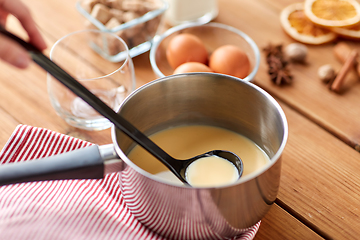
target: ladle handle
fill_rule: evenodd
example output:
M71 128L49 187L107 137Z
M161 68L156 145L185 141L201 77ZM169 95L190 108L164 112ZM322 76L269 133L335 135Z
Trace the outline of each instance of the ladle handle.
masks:
M58 80L70 90L86 102L102 115L108 119L118 128L140 145L169 168L174 174L180 178L182 178L178 173L178 171L182 166L181 162L176 160L164 151L124 118L118 114L75 79L56 64L30 43L24 41L6 30L2 27L0 27L0 31L1 33L17 42L27 49L33 60L36 63Z
M98 145L93 145L88 147L68 152L45 158L13 163L4 164L0 166L0 186L2 185L35 181L53 180L76 179L101 179L104 175L104 163Z

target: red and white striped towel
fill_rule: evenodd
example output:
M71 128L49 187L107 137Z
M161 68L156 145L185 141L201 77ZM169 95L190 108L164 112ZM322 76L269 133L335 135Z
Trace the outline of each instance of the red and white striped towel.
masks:
M0 187L0 240L31 239L41 240L56 239L87 239L165 239L144 226L134 218L124 202L119 185L119 173L107 174L102 180L65 180L24 183L4 186ZM19 125L15 130L0 154L0 164L23 161L30 159L41 158L92 145L90 143L45 129L23 125ZM248 240L253 239L260 225L260 221L248 231L237 238L239 240Z

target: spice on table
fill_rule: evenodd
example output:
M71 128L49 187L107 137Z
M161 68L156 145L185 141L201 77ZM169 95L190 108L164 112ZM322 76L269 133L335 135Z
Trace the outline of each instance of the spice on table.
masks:
M266 54L266 61L268 65L268 73L270 77L271 80L277 85L288 84L292 82L293 78L293 77L288 68L288 64L289 62L285 59L284 54L282 48L282 44L278 45L274 45L270 44L268 46L263 49L263 50Z
M349 56L352 50L350 46L346 43L344 42L340 42L335 45L333 50L334 52L334 54L339 61L344 64ZM360 76L360 59L358 58L356 58L354 62L354 66L356 70L358 76Z
M325 83L329 83L333 81L335 79L336 75L334 68L329 64L328 64L321 66L318 70L318 76L322 82L323 81Z
M284 53L287 58L292 62L303 63L305 62L308 50L306 46L304 44L298 43L291 43L285 47Z
M332 91L338 92L340 91L343 84L345 78L350 69L353 67L357 57L358 57L358 53L356 50L352 50L350 54L347 58L345 62L339 72L337 76L331 85L330 88Z
M335 56L341 63L345 63L346 59L347 59L351 52L351 49L349 45L344 42L339 42L334 46L333 51Z

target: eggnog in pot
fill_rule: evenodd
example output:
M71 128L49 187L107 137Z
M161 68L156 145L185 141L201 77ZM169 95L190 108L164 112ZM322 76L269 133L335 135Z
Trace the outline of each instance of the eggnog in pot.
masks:
M160 131L150 136L151 139L173 157L179 159L186 159L199 154L216 149L226 150L235 153L242 159L244 168L242 176L245 176L262 168L270 162L269 157L253 142L247 138L237 133L218 127L202 125L190 125L186 126L180 126ZM136 146L127 156L138 166L146 171L172 183L182 184L162 163L151 155L140 146ZM195 181L189 183L195 187L214 187L229 184L237 180L235 166L229 167L226 164L233 164L223 158L225 162L217 161L215 163L220 171L218 176L213 178L209 181L203 180L207 178L198 177ZM196 161L188 167L188 171L191 170L193 164L197 165L201 168L201 163ZM196 168L193 168L192 175L196 175ZM221 173L221 167L225 172Z

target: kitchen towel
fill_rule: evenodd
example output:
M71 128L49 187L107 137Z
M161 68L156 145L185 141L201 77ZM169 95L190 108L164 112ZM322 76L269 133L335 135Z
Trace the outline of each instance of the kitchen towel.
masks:
M65 239L88 240L133 239L156 240L165 239L144 226L136 220L127 207L120 190L118 173L107 174L102 180L64 180L22 183L0 187L0 240L33 239L39 240L44 239L61 240ZM18 125L12 135L0 153L0 164L25 161L55 155L92 145L91 143L46 129L23 125ZM252 240L260 227L260 222L241 235L233 239L240 240Z

